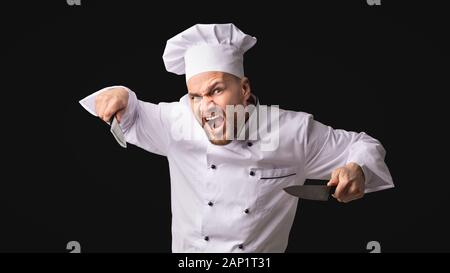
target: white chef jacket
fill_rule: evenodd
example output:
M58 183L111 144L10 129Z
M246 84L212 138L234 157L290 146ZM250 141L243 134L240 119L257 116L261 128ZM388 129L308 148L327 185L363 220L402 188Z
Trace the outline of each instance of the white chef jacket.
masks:
M168 158L171 184L172 236L172 252L284 252L287 246L289 234L296 212L298 198L285 193L282 189L287 186L304 184L305 179L329 179L333 170L350 162L355 162L361 166L365 176L366 193L394 187L393 182L384 160L385 151L380 142L366 134L336 130L313 119L312 115L302 112L279 110L279 139L278 148L272 151L260 148L263 139L249 140L234 140L226 146L220 146L211 144L201 126L195 118L190 107L187 94L177 102L154 104L138 100L134 92L127 88L129 95L128 106L120 124L127 142ZM95 115L95 95L109 88L105 88L79 101L91 114ZM258 111L253 111L249 119L256 117Z

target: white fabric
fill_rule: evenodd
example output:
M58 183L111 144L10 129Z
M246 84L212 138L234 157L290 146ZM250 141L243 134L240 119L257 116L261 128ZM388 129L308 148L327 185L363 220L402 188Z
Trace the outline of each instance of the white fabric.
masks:
M282 189L287 186L304 184L305 179L329 179L333 170L353 161L362 166L366 179L366 193L394 187L390 173L384 161L385 151L378 141L364 133L357 133L334 129L314 120L308 113L280 110L279 129L279 148L273 151L261 151L261 140L256 140L250 148L245 141L233 141L224 147L211 144L190 109L187 95L181 98L179 102L155 104L139 101L134 93L128 89L130 95L127 109L121 123L127 141L150 152L168 157L171 182L172 234L172 252L284 252L287 246L289 234L295 215L298 199L285 193ZM94 104L94 94L79 102L91 113L95 113ZM214 203L209 207L208 202Z
M256 43L256 38L245 34L231 23L229 24L198 24L178 34L167 41L166 47L163 56L164 63L167 71L180 75L186 74L186 81L193 76L200 73L208 71L217 71L226 72L237 76L241 79L244 75L243 62L243 54Z

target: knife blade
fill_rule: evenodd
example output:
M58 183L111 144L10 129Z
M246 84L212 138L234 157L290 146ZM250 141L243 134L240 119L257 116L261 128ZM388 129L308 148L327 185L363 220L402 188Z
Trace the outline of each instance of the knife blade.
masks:
M125 148L127 147L125 137L121 128L120 127L120 126L115 115L114 115L112 120L110 123L111 127L110 130L114 137L121 147Z
M336 186L317 185L298 185L294 186L291 186L284 188L284 191L291 195L298 197L302 199L322 201L328 201L331 194L333 194L336 188Z

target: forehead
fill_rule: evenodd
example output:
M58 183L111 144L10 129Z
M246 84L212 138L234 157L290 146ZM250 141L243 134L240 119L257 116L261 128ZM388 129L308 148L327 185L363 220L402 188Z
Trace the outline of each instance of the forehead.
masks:
M217 72L214 71L210 72L204 72L196 75L190 78L187 83L188 90L192 92L201 91L219 82L227 82L231 77L232 76L227 73L223 72Z

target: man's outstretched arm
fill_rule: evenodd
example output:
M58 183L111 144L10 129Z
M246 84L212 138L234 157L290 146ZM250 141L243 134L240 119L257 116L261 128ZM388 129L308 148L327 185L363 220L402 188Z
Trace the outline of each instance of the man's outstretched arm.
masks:
M129 89L123 86L112 86L100 90L92 94L80 101L80 104L89 112L108 123L112 118L115 115L120 124L121 129L123 130L126 141L153 153L166 156L169 143L169 139L166 133L167 131L161 113L161 105L144 102L138 100L135 93Z

